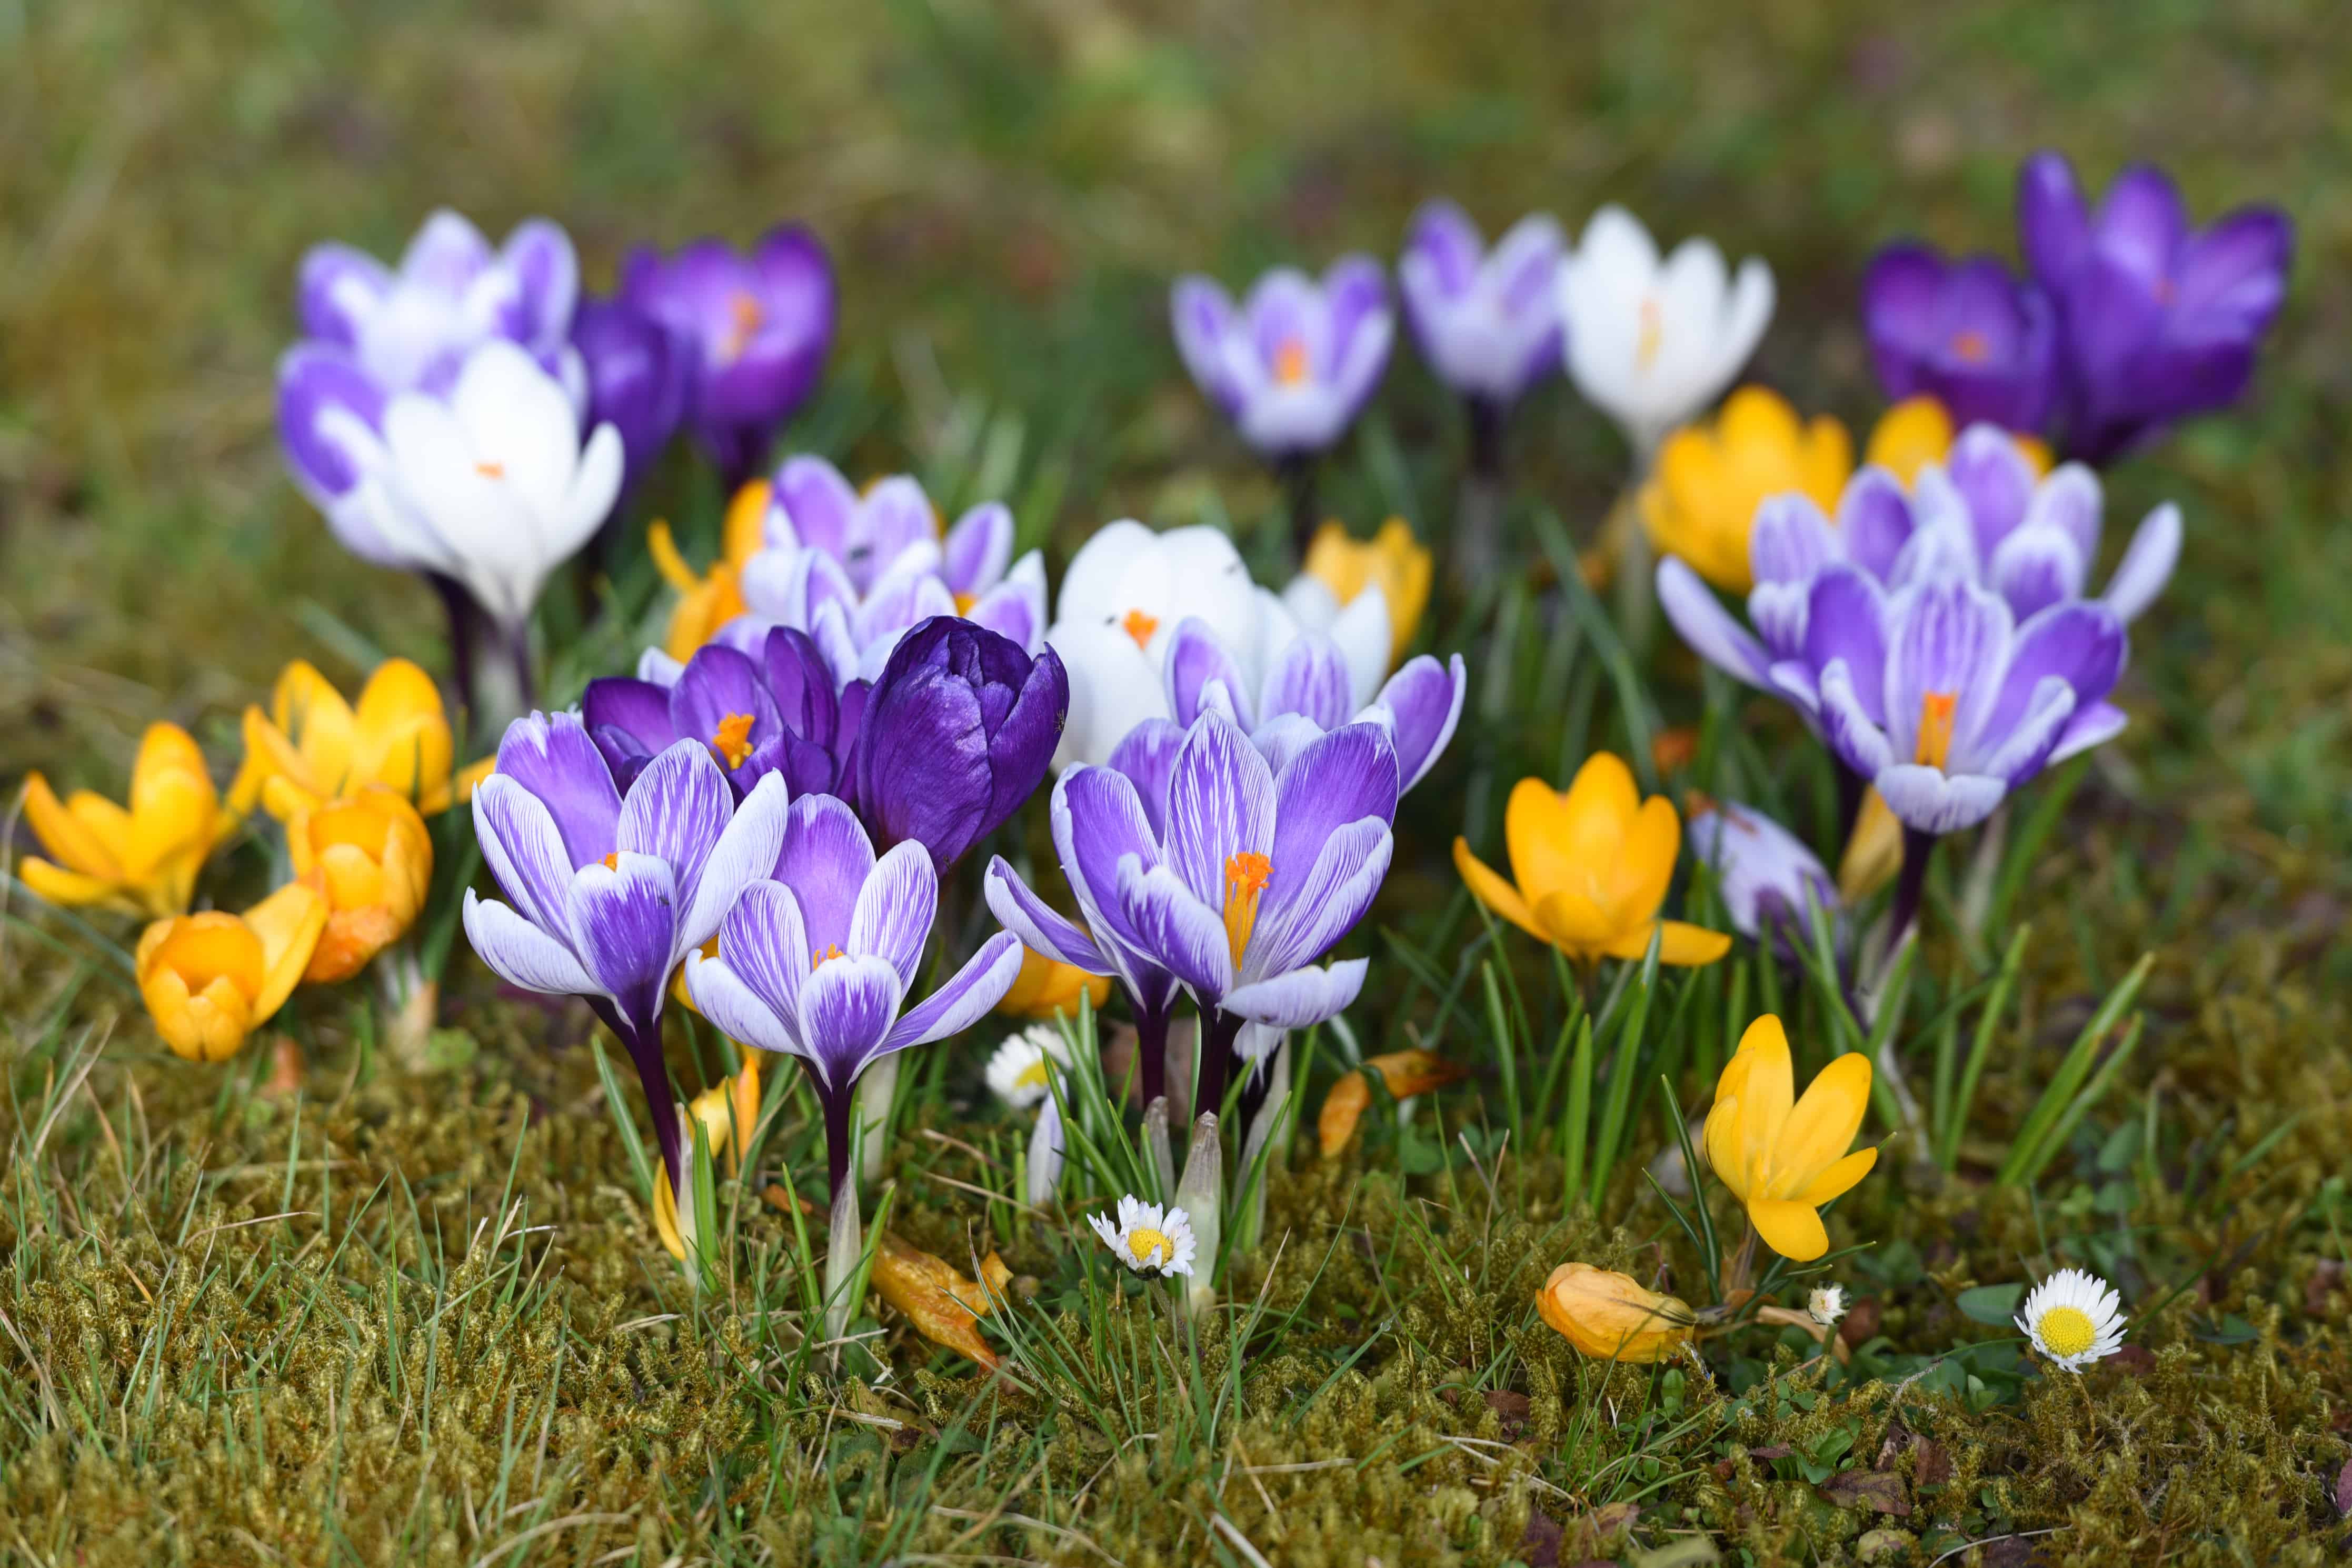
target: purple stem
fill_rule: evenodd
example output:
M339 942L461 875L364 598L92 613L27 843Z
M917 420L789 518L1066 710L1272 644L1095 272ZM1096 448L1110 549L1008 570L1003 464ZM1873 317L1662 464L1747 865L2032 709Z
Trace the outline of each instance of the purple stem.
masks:
M855 1084L836 1092L826 1087L812 1073L809 1080L817 1089L825 1124L829 1185L829 1202L837 1206L850 1176L853 1130L852 1125L855 1094Z
M602 996L583 998L611 1032L625 1045L635 1068L651 1111L665 1168L674 1192L683 1190L684 1174L677 1104L662 1056L657 1019L642 1029L625 1019L612 1000Z
M457 580L438 572L422 573L442 601L448 626L452 676L466 729L470 733L478 717L473 656L473 610L467 592Z
M1192 1114L1194 1119L1205 1112L1222 1112L1225 1090L1234 1061L1234 1043L1244 1019L1218 1009L1211 1015L1202 1052Z
M1885 956L1892 957L1915 923L1922 899L1929 859L1938 841L1936 836L1906 826L1904 832L1903 860L1895 890Z
M1170 1019L1166 1009L1155 1012L1138 1004L1131 991L1127 994L1136 1019L1140 1066L1139 1080L1142 1103L1146 1106L1167 1094L1167 1040Z

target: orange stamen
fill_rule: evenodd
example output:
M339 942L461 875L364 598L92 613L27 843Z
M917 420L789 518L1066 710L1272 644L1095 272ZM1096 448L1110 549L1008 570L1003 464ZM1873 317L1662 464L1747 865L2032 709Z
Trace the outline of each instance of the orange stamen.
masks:
M1309 367L1307 350L1304 342L1295 337L1284 340L1276 349L1273 368L1276 381L1281 385L1294 385L1307 380Z
M1958 694L1954 692L1929 692L1923 697L1915 762L1942 769L1945 766L1954 732Z
M710 744L730 769L739 768L753 748L750 737L754 721L753 715L746 713L726 715L720 722Z
M609 870L618 872L618 852L608 853L602 858L602 863Z
M730 330L721 347L722 362L730 362L740 356L752 338L764 323L764 311L758 299L748 292L737 291L729 299L730 321Z
M1237 970L1254 930L1261 897L1271 873L1271 861L1264 854L1244 851L1228 857L1225 868L1227 883L1223 910L1223 918L1233 961Z
M829 945L823 951L813 951L812 972L827 961L845 956L838 945Z
M1956 334L1950 345L1955 355L1964 361L1974 364L1983 362L1990 357L1990 348L1987 339L1982 333L1970 329Z
M494 461L485 460L477 462L474 465L478 474L487 478L496 480L504 478L503 464Z
M1160 620L1139 610L1130 610L1119 622L1122 629L1132 638L1139 649L1147 649Z

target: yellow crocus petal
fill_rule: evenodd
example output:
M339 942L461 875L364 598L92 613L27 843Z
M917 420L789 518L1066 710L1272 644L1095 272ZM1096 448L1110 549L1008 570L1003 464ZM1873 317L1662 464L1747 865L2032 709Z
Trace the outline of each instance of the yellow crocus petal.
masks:
M1425 611L1433 583L1433 552L1421 544L1403 517L1392 517L1383 521L1372 542L1386 570L1381 580L1391 618L1391 664L1410 644Z
M1876 1145L1854 1151L1823 1169L1797 1197L1797 1201L1818 1207L1831 1201L1851 1188L1874 1168L1879 1151Z
M1342 606L1352 600L1371 579L1371 560L1369 549L1355 543L1340 521L1327 518L1313 536L1302 564L1302 572L1320 581Z
M1746 1174L1739 1163L1739 1144L1741 1104L1732 1074L1738 1064L1736 1057L1719 1082L1715 1102L1704 1124L1703 1137L1709 1166L1731 1192L1744 1201L1747 1196Z
M1578 853L1572 841L1574 826L1568 800L1539 779L1528 778L1517 782L1507 800L1505 817L1506 846L1516 883L1530 905L1539 904L1546 894L1567 885L1585 886L1591 858Z
M446 809L451 800L450 772L454 758L454 738L437 685L422 667L404 657L383 661L371 674L361 692L353 716L355 730L352 784L374 781L398 791L428 816Z
M1907 488L1916 482L1919 470L1930 462L1941 462L1949 451L1956 433L1949 416L1937 398L1923 393L1895 403L1880 418L1870 437L1865 452L1865 462L1886 469Z
M724 560L740 570L764 546L766 519L772 497L772 485L767 479L753 479L741 486L730 501L722 526L722 549Z
M686 1255L683 1241L677 1226L676 1198L667 1173L656 1172L654 1205L654 1218L656 1232L665 1248L675 1260L683 1261Z
M1606 951L1621 935L1604 910L1587 894L1572 890L1561 890L1546 894L1537 904L1537 916L1547 938L1573 955L1582 956Z
M1798 1201L1749 1199L1747 1207L1749 1219L1765 1243L1778 1254L1798 1262L1812 1261L1829 1250L1825 1227L1814 1207Z
M1839 896L1849 906L1856 905L1890 882L1899 871L1903 851L1903 827L1874 787L1866 789L1853 831L1842 857L1838 873Z
M273 691L271 716L279 730L291 738L303 764L303 786L318 793L340 789L351 770L353 723L352 710L331 682L305 660L296 659L284 669Z
M257 1026L276 1014L302 976L326 927L330 911L328 900L315 888L299 881L287 884L246 912L242 922L257 940L264 961L264 972L252 995L251 1022Z
M1665 897L1679 852L1682 822L1672 802L1662 795L1647 800L1633 815L1618 845L1604 886L1605 906L1612 923L1622 931L1648 926Z
M130 838L121 852L123 873L132 881L144 882L165 871L169 862L194 852L199 861L209 851L218 813L218 798L208 776L175 770L151 774L135 783Z
M247 706L241 727L246 753L227 795L231 808L243 815L263 801L267 784L273 779L296 777L308 779L309 766L290 739L258 706Z
M234 1053L255 1020L252 999L266 981L268 969L264 941L245 921L222 912L158 919L142 934L135 962L141 991L161 1035L177 1054L194 1061L218 1061Z
M1567 825L1566 841L1558 847L1571 863L1589 871L1613 859L1641 807L1638 790L1630 767L1612 752L1595 753L1580 768L1562 801Z
M1843 423L1831 415L1819 415L1808 424L1806 440L1801 456L1801 489L1830 514L1834 514L1843 488L1853 469L1852 440Z
M59 863L76 873L110 883L120 883L123 874L110 834L83 813L60 801L43 775L37 770L27 777L23 811L35 834Z
M2033 435L2011 433L2012 442L2032 468L2037 479L2047 476L2054 462L2053 453L2047 443Z
M1870 1057L1857 1051L1838 1056L1815 1077L1793 1107L1775 1145L1776 1188L1786 1194L1802 1190L1817 1175L1845 1155L1858 1131L1868 1103L1872 1078Z
M1778 1018L1767 1014L1753 1023L1742 1040L1738 1054L1751 1056L1744 1088L1738 1156L1753 1195L1761 1197L1769 1191L1771 1158L1794 1100L1792 1060L1784 1032Z
M1454 858L1457 870L1473 894L1489 910L1540 940L1550 940L1517 889L1472 853L1465 838L1457 837L1454 848Z
M73 906L103 904L127 909L134 906L120 895L118 880L88 875L29 855L19 862L15 869L18 879L42 899L58 905Z
M1653 930L1658 934L1661 963L1669 967L1699 967L1717 961L1730 950L1730 936L1679 921L1666 920L1643 925L1612 945L1608 956L1632 960L1645 958Z
M495 772L497 759L494 754L468 765L457 774L455 782L455 797L459 803L469 802L475 790L482 780L489 777Z

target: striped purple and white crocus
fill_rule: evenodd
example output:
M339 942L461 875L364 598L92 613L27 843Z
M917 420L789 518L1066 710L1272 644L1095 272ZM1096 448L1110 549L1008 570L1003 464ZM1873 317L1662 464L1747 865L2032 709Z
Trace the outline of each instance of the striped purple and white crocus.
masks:
M1318 281L1293 267L1276 268L1259 278L1239 307L1221 285L1197 274L1178 279L1171 292L1171 322L1179 352L1198 387L1231 419L1244 441L1262 456L1276 461L1312 456L1338 444L1370 396L1385 369L1395 329L1382 267L1370 256L1351 255L1336 261Z

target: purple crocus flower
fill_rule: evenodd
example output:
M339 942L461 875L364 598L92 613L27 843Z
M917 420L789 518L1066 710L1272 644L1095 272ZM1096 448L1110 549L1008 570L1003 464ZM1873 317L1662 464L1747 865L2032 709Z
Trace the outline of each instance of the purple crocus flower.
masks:
M580 405L588 391L581 361L568 341L579 280L575 253L564 230L545 219L525 221L495 251L470 221L444 208L432 214L407 247L396 270L352 246L331 242L315 246L303 257L298 283L298 312L303 337L280 358L278 373L279 434L289 473L347 549L375 564L416 570L424 566L377 526L370 494L373 476L386 459L382 420L392 397L409 391L446 398L472 350L497 337L523 346Z
M816 236L799 225L782 225L770 231L746 256L715 238L692 242L667 259L644 247L633 253L623 269L620 298L694 343L698 352L691 416L698 434L720 469L730 493L755 473L775 432L812 392L823 370L835 323L835 291L829 258Z
M1234 422L1250 446L1270 459L1297 458L1324 451L1338 443L1370 395L1384 370L1394 329L1381 266L1368 256L1342 256L1318 282L1295 268L1277 268L1257 280L1240 310L1219 283L1192 275L1176 282L1171 298L1173 329L1179 351L1196 383Z
M928 998L904 1012L936 915L939 883L930 858L918 843L905 842L877 858L865 831L844 801L819 794L793 800L769 879L751 881L719 927L719 956L688 958L687 984L698 1009L730 1037L751 1046L802 1058L824 1111L831 1190L838 1201L848 1178L853 1090L866 1067L886 1054L957 1034L990 1011L1020 972L1020 945L1010 933L998 933Z
M903 475L884 479L861 497L832 464L813 455L795 455L777 470L765 527L765 546L743 568L742 592L754 613L811 632L824 648L839 679L876 678L899 640L912 626L934 615L959 615L1007 637L1034 656L1043 648L1045 627L1045 573L1038 551L1012 560L1015 529L1011 511L997 501L974 506L941 535L939 516L919 482Z
M572 341L584 364L588 388L588 425L610 422L619 433L624 445L625 484L632 484L655 462L683 423L695 382L696 344L622 299L583 299L572 327Z
M2152 166L2127 168L2109 189L2095 214L2088 210L2070 162L2056 152L2042 152L2021 170L2018 203L2021 246L2033 272L2057 304L2066 375L2065 449L2086 461L2105 463L2183 417L2226 406L2239 398L2250 378L2258 343L2284 300L2294 242L2292 221L2276 207L2242 207L2203 229L2194 228L2173 181Z
M1685 835L1694 859L1715 868L1719 891L1734 927L1751 939L1763 940L1769 929L1783 955L1790 950L1791 935L1809 931L1811 910L1816 906L1835 918L1841 911L1841 897L1834 881L1813 852L1777 822L1749 806L1694 798Z
M661 1054L659 1021L670 977L683 956L710 937L743 890L767 873L785 842L789 794L782 777L767 778L738 806L707 746L683 739L652 758L624 794L583 725L571 714L532 715L512 722L499 746L496 771L475 790L471 809L483 855L511 904L464 895L463 924L476 951L503 979L534 992L581 996L628 1050L648 1099L668 1178L680 1192L685 1179L678 1116Z
M866 692L862 683L840 695L824 657L809 636L793 628L763 626L740 617L680 667L648 659L638 678L604 677L590 681L582 703L583 722L625 790L657 755L682 740L698 740L709 749L739 800L771 773L781 773L793 794L834 792L846 788L846 760L854 746Z
M2040 286L2018 277L1994 257L1980 256L1953 262L1924 244L1904 243L1885 247L1871 263L1864 286L1864 323L1880 383L1891 401L1924 394L1937 398L1961 425L1985 421L2021 433L2041 429L2056 396L2058 333L2055 311Z
M936 616L919 624L898 643L866 702L854 761L856 807L886 849L910 841L922 843L941 873L1008 819L1042 782L1060 737L1069 705L1068 678L1058 655L1049 647L1034 659L1009 638L954 616Z
M1441 380L1461 395L1501 409L1562 368L1564 345L1558 302L1558 276L1568 245L1557 220L1542 213L1523 217L1487 251L1478 227L1456 204L1440 199L1424 204L1414 215L1397 270L1405 316L1425 359Z

